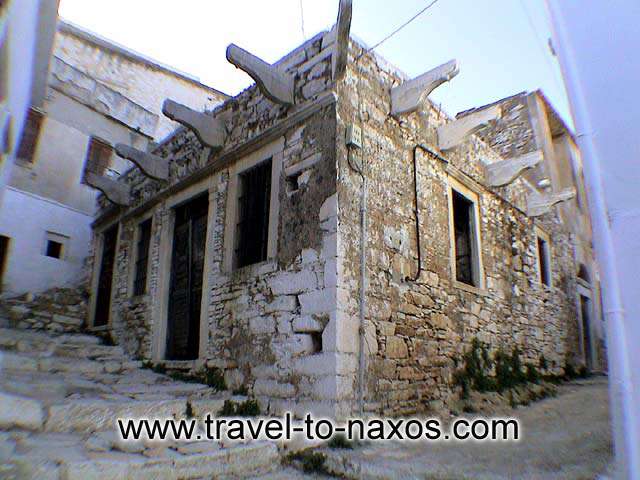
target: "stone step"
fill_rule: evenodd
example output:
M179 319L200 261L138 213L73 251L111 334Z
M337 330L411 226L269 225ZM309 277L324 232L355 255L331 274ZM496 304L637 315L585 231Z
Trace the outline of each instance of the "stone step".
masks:
M4 347L12 345L20 341L55 345L62 344L83 346L100 345L104 342L97 336L76 333L70 333L58 334L50 333L34 330L25 330L13 328L0 328L0 347Z
M80 432L89 433L98 431L113 430L117 428L116 422L118 418L130 418L134 419L149 418L165 419L170 418L184 418L186 414L186 399L152 400L136 400L124 399L118 400L86 399L66 399L64 403L50 405L47 410L47 418L43 429L48 432Z
M24 432L0 433L0 477L5 478L67 480L110 479L142 480L147 479L186 479L248 477L256 478L275 469L279 463L277 448L273 443L260 442L223 448L214 442L177 443L173 445L151 446L127 454L109 441L103 446L89 441L86 436L75 434L46 433L30 434ZM6 473L13 473L13 478Z
M49 373L64 373L87 374L114 373L120 373L129 368L129 362L126 360L116 360L100 361L77 358L50 356L40 356L37 354L16 353L9 351L4 351L2 355L2 369L15 372L32 372L37 371Z

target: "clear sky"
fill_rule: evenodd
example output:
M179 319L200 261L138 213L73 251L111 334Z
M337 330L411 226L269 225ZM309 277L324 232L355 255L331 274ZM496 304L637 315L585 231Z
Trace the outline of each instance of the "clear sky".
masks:
M250 77L227 62L225 56L226 45L233 42L270 62L274 62L314 34L331 26L336 20L339 0L61 0L59 12L62 17L161 62L198 77L204 83L233 95L252 84ZM522 91L541 88L570 126L568 104L557 62L547 43L550 34L543 0L439 0L434 6L375 50L410 76L415 76L453 58L459 61L460 73L455 79L432 92L431 98L450 114L485 104ZM353 0L352 34L370 45L376 43L427 5L430 0Z

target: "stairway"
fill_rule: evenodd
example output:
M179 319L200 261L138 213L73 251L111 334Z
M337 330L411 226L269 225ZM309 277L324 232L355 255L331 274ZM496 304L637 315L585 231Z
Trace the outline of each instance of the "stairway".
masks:
M167 442L162 444L139 441L122 442L116 434L115 418L187 418L187 413L201 419L208 411L216 415L226 399L232 398L229 392L217 392L205 385L176 381L167 376L142 368L142 362L127 359L120 347L103 345L101 339L89 335L0 328L0 479L84 480L95 479L181 479L257 477L278 467L279 459L276 445L265 442L252 442L247 444L210 442ZM232 397L241 402L243 397Z

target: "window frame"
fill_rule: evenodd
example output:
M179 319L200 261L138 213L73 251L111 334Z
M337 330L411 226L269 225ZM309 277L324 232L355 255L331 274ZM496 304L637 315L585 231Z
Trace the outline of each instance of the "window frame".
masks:
M482 238L480 216L480 208L481 194L473 189L450 176L449 175L447 188L448 198L448 207L450 243L450 262L451 280L453 285L458 288L476 293L484 293L486 284L484 268L482 256ZM472 262L472 272L474 281L473 285L457 280L455 229L453 199L454 195L454 191L469 201L472 205L470 208L472 216L472 222L473 228L471 232Z
M56 260L65 261L67 260L68 248L70 237L65 235L50 231L46 231L45 235L45 239L43 251L43 256ZM60 256L58 257L51 256L47 254L49 245L49 242L53 242L57 243L61 245L60 252Z
M243 270L273 260L277 254L277 236L279 216L279 196L284 144L284 136L245 156L229 167L229 177L227 190L224 241L224 251L223 272L228 273L238 270ZM271 157L271 175L270 200L268 221L267 250L266 260L238 268L235 250L237 239L237 228L239 211L240 175L250 169L264 162Z
M46 117L45 112L35 107L30 107L27 111L21 135L15 150L16 154L15 157L19 165L27 166L31 166L35 164L35 159L38 148L41 135ZM25 145L26 138L30 124L33 118L37 118L37 125L35 128L35 132L30 133L32 136L29 156L24 156L22 150L26 148Z
M114 148L111 143L97 136L90 136L87 145L85 155L85 159L83 171L84 173L89 172L101 176L105 176L110 167L110 162L114 154ZM99 159L97 167L103 167L102 171L95 171L90 169L94 145L99 145L101 149L108 149L110 153L109 157L105 165L101 166Z
M133 247L135 252L130 270L132 271L130 288L131 296L134 297L146 295L149 291L149 272L152 244L153 246L153 235L154 223L153 216L151 215L141 219L136 223ZM144 284L142 292L137 292L136 287L139 273L138 266L141 254L140 247L140 243L142 239L142 228L144 224L149 224L149 238L147 246Z
M535 231L536 253L536 268L538 273L537 278L538 283L549 288L553 287L553 281L552 246L550 236L536 225ZM540 241L541 239L546 246L545 252L540 252ZM546 266L545 273L549 283L545 283L543 279L543 273L542 269ZM541 262L544 253L545 265Z

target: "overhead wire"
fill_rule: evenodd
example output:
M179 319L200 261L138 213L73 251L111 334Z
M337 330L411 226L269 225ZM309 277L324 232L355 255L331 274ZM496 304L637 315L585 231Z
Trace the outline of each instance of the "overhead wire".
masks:
M371 47L363 51L355 61L359 60L359 58L375 49L391 38L419 17L436 4L440 0L432 0L431 2L402 24L386 36Z
M307 39L305 31L304 15L303 0L299 0L300 11L301 25L301 31L303 38L304 41L308 40Z
M539 33L533 20L524 2L524 0L520 0L520 5L524 13L528 23L535 36L537 40L537 44L540 49L543 56L547 64L551 71L553 80L560 92L564 92L564 87L563 89L562 84L558 78L558 72L551 61L549 57L549 52L545 49L544 45L546 45Z

